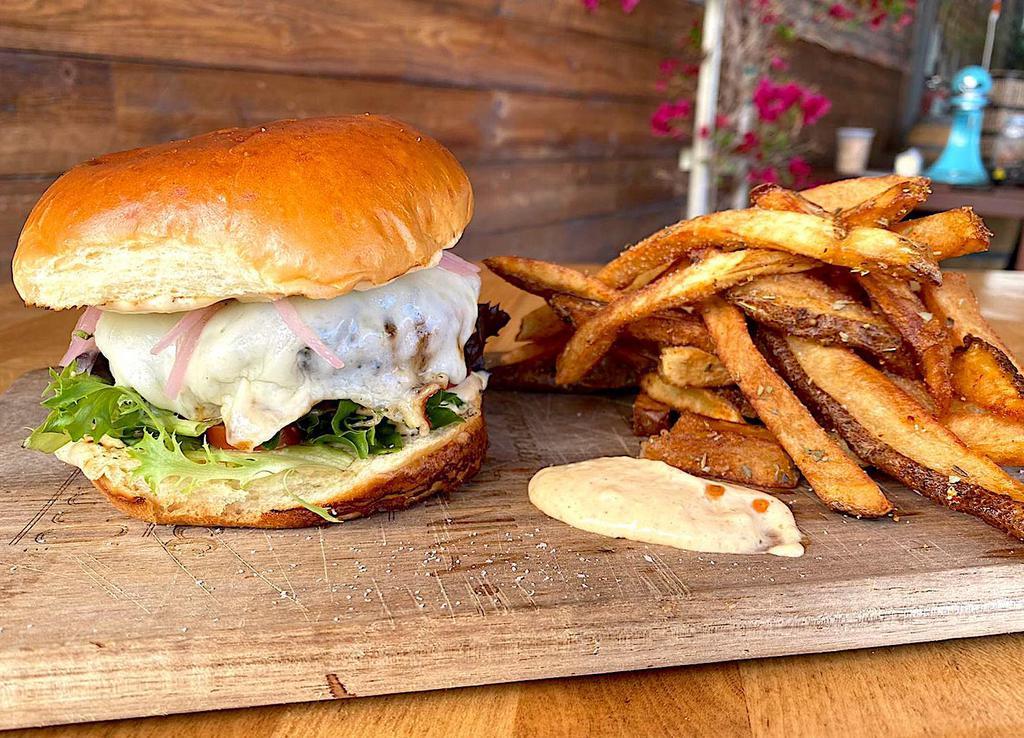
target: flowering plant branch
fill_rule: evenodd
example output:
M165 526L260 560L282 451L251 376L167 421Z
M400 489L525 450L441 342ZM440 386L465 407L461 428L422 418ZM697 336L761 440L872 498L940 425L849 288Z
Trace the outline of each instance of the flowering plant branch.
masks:
M713 164L720 183L744 175L749 183L775 182L798 188L809 186L812 169L806 158L811 148L801 137L806 128L816 123L831 110L831 100L813 88L802 85L788 74L786 47L797 37L794 29L785 19L783 0L726 0L723 46L730 52L723 55L718 112L713 131L702 129L698 135L711 138L715 154ZM651 131L655 136L686 140L693 136L691 117L694 105L692 93L701 62L701 25L696 21L680 43L678 53L661 61L655 86L665 99L650 116ZM898 31L910 22L916 0L848 0L844 2L819 2L822 10L814 15L816 21L846 25L863 24L876 31L890 24ZM623 11L629 14L638 4L639 0L620 0ZM601 0L581 0L590 11L596 8Z

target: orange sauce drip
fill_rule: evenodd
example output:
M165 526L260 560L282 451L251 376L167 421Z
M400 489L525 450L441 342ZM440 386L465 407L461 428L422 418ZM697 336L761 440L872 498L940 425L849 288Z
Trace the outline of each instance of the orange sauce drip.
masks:
M754 510L759 513L764 513L768 511L769 505L768 500L762 498L753 500L751 504Z
M725 489L723 486L714 484L708 484L705 489L706 495L710 498L718 498L724 495Z

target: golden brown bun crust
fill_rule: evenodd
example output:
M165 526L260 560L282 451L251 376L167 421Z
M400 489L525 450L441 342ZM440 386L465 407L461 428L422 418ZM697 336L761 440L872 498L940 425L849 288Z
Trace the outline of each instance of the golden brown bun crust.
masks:
M15 285L27 303L57 309L89 305L126 312L173 312L197 308L227 298L258 300L294 295L329 300L358 286L378 285L434 260L441 249L454 245L472 216L473 198L467 175L449 151L431 138L394 119L363 115L283 121L246 129L227 129L180 141L102 156L74 167L50 186L32 211L21 234L13 265Z
M478 413L461 424L446 429L440 443L393 468L360 477L356 484L335 490L325 498L317 497L315 504L328 508L340 519L351 519L365 516L378 511L403 509L434 494L452 492L479 471L487 449L487 433L482 413ZM291 528L323 524L324 518L297 504L272 509L257 509L242 503L220 509L198 505L179 511L166 507L155 497L124 485L117 485L104 475L92 482L116 508L131 516L153 523L226 527ZM303 486L297 483L295 493L303 495Z

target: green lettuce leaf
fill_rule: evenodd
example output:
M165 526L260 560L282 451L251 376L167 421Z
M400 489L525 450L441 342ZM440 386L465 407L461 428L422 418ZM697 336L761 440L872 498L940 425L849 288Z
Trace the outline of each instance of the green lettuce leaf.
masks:
M218 449L206 446L190 451L183 449L181 443L172 434L159 437L146 433L140 441L128 449L128 454L140 463L133 473L142 478L152 490L167 485L190 489L203 482L222 481L235 481L243 488L256 479L300 468L313 467L347 469L355 458L342 449L299 445L291 446L273 451L244 452Z
M214 423L185 420L172 412L152 406L133 389L109 384L101 379L85 373L76 373L73 362L61 371L50 369L50 382L44 391L42 405L50 410L46 420L34 430L25 442L25 447L50 453L66 443L88 436L98 440L105 435L131 445L140 442L149 430L159 436L170 434L179 437L197 439Z
M434 394L427 400L425 409L428 420L432 429L436 429L461 422L465 419L457 412L465 403L459 396L453 393L442 390Z

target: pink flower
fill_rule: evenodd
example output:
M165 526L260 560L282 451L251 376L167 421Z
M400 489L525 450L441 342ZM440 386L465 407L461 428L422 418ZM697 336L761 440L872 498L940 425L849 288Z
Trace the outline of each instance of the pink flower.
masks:
M730 121L727 115L721 114L717 114L715 120L715 124L716 128L724 128L730 126Z
M582 0L582 2L587 11L592 12L596 10L599 4L599 0Z
M689 63L682 66L681 71L685 76L696 76L699 72L700 68L699 64Z
M812 172L812 167L802 156L793 156L788 163L788 170L793 179L795 186L800 187L805 186Z
M765 122L774 122L784 113L800 101L805 94L805 90L798 85L791 83L783 85L777 85L767 78L762 78L759 82L753 97L753 101L758 111L759 119Z
M709 138L711 134L710 135L710 130L708 126L704 125L705 126L701 126L699 133L700 138L705 139Z
M913 23L913 17L912 13L907 12L900 16L897 20L894 25L897 30L901 30L906 27Z
M743 141L734 148L737 153L747 153L758 148L760 144L760 139L754 132L748 132L743 135Z
M780 72L785 71L789 68L788 62L784 59L777 55L772 57L769 63L769 66L771 70Z
M880 30L884 26L885 20L888 18L887 13L883 12L875 15L869 20L869 25L872 30Z
M855 13L850 9L841 3L835 3L828 9L828 14L831 18L842 21L846 21L855 17Z
M748 172L747 179L752 184L768 183L773 184L778 183L779 180L777 171L771 167L765 167L763 168L751 168Z
M680 119L689 116L692 110L692 103L687 100L680 100L676 102L662 102L652 115L650 121L650 126L653 134L657 136L676 136L680 134L674 127Z
M780 17L777 13L767 12L761 16L760 20L763 25L775 25L780 21Z
M639 3L639 0L621 0L621 7L623 12L628 14L632 12L636 7Z
M666 92L668 88L669 81L663 78L655 81L655 90L659 92Z
M800 103L803 120L803 126L812 125L828 113L832 105L831 100L825 96L817 93L809 93L804 96Z
M677 58L669 57L662 60L659 64L659 73L665 75L669 75L675 72L681 66L682 62Z

